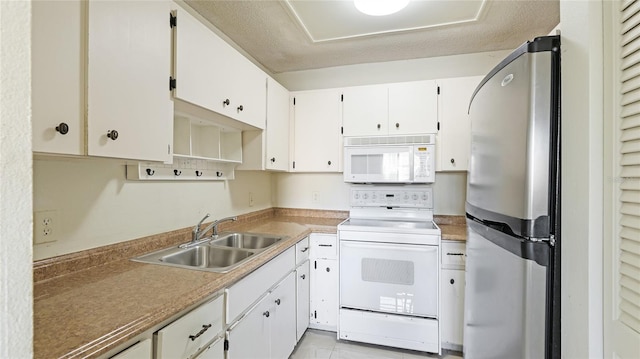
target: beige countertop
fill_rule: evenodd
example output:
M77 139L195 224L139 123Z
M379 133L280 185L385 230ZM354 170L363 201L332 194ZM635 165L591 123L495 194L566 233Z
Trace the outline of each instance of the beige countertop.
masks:
M51 259L34 264L34 358L55 358L98 357L122 345L139 335L154 329L191 307L214 295L262 265L312 232L333 233L343 218L296 217L283 210L278 215L249 221L221 229L283 235L289 238L269 248L252 260L226 274L215 273L133 262L128 259L161 247L152 248L149 243L158 241L166 247L184 242L185 233L163 234L136 241L136 245L143 243L142 247L132 250L124 246L135 246L131 244L113 246L108 253L103 249L87 251L82 258L75 254L59 259ZM457 224L439 224L445 239L460 240L467 236L464 227ZM83 270L62 268L61 263L71 266L82 266Z

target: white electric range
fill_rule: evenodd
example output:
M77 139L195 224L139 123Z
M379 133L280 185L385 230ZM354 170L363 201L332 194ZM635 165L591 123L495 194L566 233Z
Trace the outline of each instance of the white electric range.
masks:
M343 339L441 354L439 335L439 321L440 230L433 220L433 189L428 185L355 185L351 187L350 218L338 226L339 252L339 313L338 338Z

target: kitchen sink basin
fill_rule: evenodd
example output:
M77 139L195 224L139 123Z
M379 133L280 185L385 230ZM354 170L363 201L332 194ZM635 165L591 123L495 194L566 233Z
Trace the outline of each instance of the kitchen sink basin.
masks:
M210 242L211 245L228 247L250 249L264 249L280 241L283 237L278 237L266 235L249 233L230 233L228 234L224 234L215 239Z
M245 260L254 254L253 252L242 250L223 248L216 248L206 245L201 245L193 247L187 248L179 252L170 254L159 258L161 262L193 267L208 268L227 268Z
M228 272L254 258L261 252L285 238L271 235L235 232L237 233L226 233L203 240L193 245L188 244L181 246L169 248L146 254L132 259L133 261L205 271L224 273Z

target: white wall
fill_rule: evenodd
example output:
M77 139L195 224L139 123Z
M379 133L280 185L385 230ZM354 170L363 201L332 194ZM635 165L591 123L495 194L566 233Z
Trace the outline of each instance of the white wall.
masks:
M291 91L318 89L384 83L435 79L456 77L485 75L512 51L497 51L490 52L438 57L377 63L361 64L283 73L273 75L281 84Z
M291 173L279 173L274 176L274 191L277 197L275 205L279 207L333 210L349 210L349 195L350 185L343 182L343 173L333 174ZM464 205L466 197L466 172L459 173L437 173L434 187L434 213L442 215L464 215Z
M30 109L31 75L30 67L31 3L26 1L0 1L0 211L0 358L32 358L33 323L32 309L33 303L32 278L32 210L31 113Z
M561 250L562 270L562 310L561 314L562 330L562 358L603 358L603 294L602 290L603 250L603 110L603 18L602 0L590 1L560 0L560 11L562 38L562 184L562 246Z
M55 242L42 244L34 246L34 259L40 259L115 243L195 225L207 213L211 213L211 219L240 214L272 207L272 193L271 174L262 172L236 171L236 179L227 182L215 181L192 182L188 181L126 181L124 161L88 158L83 159L39 157L34 162L34 211L57 210L58 224ZM249 191L253 196L253 206L249 206Z

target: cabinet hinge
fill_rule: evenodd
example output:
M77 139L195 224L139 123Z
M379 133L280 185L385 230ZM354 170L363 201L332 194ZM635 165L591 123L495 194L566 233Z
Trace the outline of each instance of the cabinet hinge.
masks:
M317 261L314 261L314 269L317 269Z
M344 95L342 94L341 94L341 101L342 103L344 99Z
M314 318L317 319L317 311L314 310Z
M341 134L343 134L343 127L341 127Z
M170 13L170 27L172 28L177 26L177 17Z
M296 103L296 99L294 96L293 100L293 104L295 107Z
M171 147L170 146L172 145L168 144L168 153L170 156L171 152Z
M295 161L293 161L293 169L295 169Z
M224 350L227 351L229 350L229 342L226 338L224 341Z
M437 93L439 96L440 92L440 88L441 87L437 86Z
M437 129L439 132L440 128L440 122L437 122Z
M171 91L175 89L176 89L177 81L177 80L170 76L169 85L170 92Z

